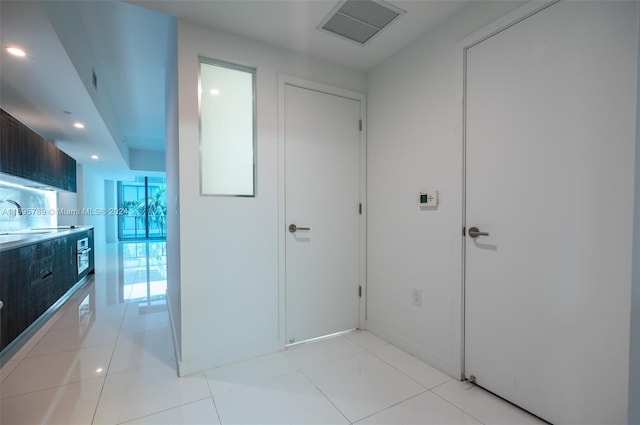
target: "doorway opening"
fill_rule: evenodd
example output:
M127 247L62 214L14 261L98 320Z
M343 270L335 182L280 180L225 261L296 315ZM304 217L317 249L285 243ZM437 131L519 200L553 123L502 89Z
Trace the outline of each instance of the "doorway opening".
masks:
M118 205L123 214L118 214L118 232L119 240L156 239L166 239L166 186L164 177L152 177L142 176L128 182L118 181Z

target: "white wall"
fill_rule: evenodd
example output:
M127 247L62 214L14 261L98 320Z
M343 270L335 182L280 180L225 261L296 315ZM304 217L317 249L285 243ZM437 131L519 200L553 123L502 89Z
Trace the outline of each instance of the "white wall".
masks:
M309 58L281 49L186 22L178 21L178 36L179 124L180 282L182 357L179 367L180 375L280 350L278 288L278 213L277 90L278 72L360 92L366 88L363 74ZM198 55L257 68L257 193L256 198L203 197L199 194L198 155Z
M129 165L131 170L141 171L164 172L166 168L165 159L165 151L151 151L147 150L129 149Z
M107 214L105 217L105 240L107 243L118 242L118 214ZM117 208L117 182L113 180L104 180L104 184L105 206L108 210Z
M171 26L171 31L175 34L168 39L172 42L168 45L168 62L166 68L166 102L165 106L166 110L166 190L167 224L166 244L167 256L167 296L168 306L173 332L178 362L181 362L181 337L182 333L180 293L180 254L179 191L179 176L178 109L177 32L177 24L174 19Z
M640 424L640 103L638 103L636 110L636 137L635 166L635 196L633 250L631 309L630 351L629 396L629 409L628 424ZM637 91L637 100L640 101L640 33L639 35L637 65L638 78ZM638 8L638 20L640 23L640 8Z
M435 366L454 377L461 377L461 320L462 146L459 132L461 103L457 90L456 71L456 45L458 41L519 6L523 2L478 2L463 9L446 22L381 64L367 75L368 117L368 191L367 328ZM417 203L418 192L432 186L440 191L440 204L437 210L420 210ZM422 307L411 305L411 288L422 289Z
M106 235L105 231L106 225L106 215L100 214L87 214L86 209L103 209L107 208L105 201L105 189L104 178L88 167L84 166L79 166L77 175L78 183L78 208L86 213L79 215L79 224L90 226L94 226L94 239L96 244L104 244L106 241Z

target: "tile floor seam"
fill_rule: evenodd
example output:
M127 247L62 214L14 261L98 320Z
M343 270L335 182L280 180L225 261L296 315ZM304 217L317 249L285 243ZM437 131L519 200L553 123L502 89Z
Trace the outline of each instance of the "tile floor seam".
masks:
M351 338L350 338L346 335L344 335L344 337L355 344L360 347L365 351L370 351L368 350L372 347L367 347L355 340Z
M448 380L433 387L428 387L424 385L412 377L410 375L399 369L379 356L374 353L370 351L368 351L369 353L375 357L410 379L428 391L438 386L450 381L450 380L454 378L449 378ZM421 360L416 358L417 360L422 362L423 363L427 366L432 367L426 363L421 361ZM393 344L389 344L396 348L399 348L394 345Z
M350 357L355 357L356 355L360 355L368 352L365 348L361 351L351 353L337 357L327 360L323 360L306 365L303 367L299 367L300 371L307 369L321 367L325 367L330 364L338 361L346 359Z
M371 355L376 359L382 362L421 387L423 390L416 394L411 396L404 400L399 401L390 406L389 406L357 420L358 421L352 422L347 418L350 423L354 424L363 420L366 418L381 412L393 406L430 391L431 389L422 384L384 360L373 353L369 349L365 349L362 351L350 354L319 365L313 365L310 367L325 367L331 362L350 357L354 357L357 355L362 355L363 353L367 353ZM305 372L302 368L300 370L327 399L342 413L342 412L329 398L315 383ZM396 348L396 346L390 343L387 343L373 348L378 348L385 345L390 345ZM433 387L434 388L452 380L453 378L448 379L448 380ZM422 360L416 359L420 361Z
M126 314L126 306L121 319L120 320L120 325L118 330L118 334L114 343L109 361L102 385L99 392L95 407L93 413L91 423L92 424L94 423L103 393L106 382L109 375L109 371L114 356L118 338L120 334L122 327L122 323L124 319L124 315Z
M129 369L116 372L112 373L108 373L104 376L114 377L126 373L143 370L147 368L154 367L164 364L167 366L171 367L173 366L168 364L164 361L160 361L152 363L134 367ZM195 372L193 373L185 376L185 377L190 376L195 376L204 372ZM182 378L179 375L178 378Z
M5 401L10 400L14 398L21 397L34 394L40 392L45 391L49 391L58 388L62 388L71 385L77 384L83 382L97 380L106 378L106 375L101 377L96 377L78 381L69 382L61 385L57 385L43 388L19 394L12 395L7 397L1 398L0 401Z
M98 344L93 344L85 346L82 346L74 348L51 352L47 353L44 353L28 357L26 357L22 360L28 359L32 359L39 358L45 356L57 354L66 353L83 349L95 348L104 345L108 345L113 343L115 348L115 341L112 342L106 342L108 343L103 342Z
M427 389L425 389L425 390L421 392L407 398L403 400L393 403L393 404L373 413L370 414L362 418L355 422L352 424L356 424L365 420L373 416L392 408L398 405L406 402L414 398L418 397L427 393L431 391Z
M343 336L361 347L366 351L368 351L390 344L390 343L377 335L365 329L359 329L359 328L349 333ZM358 333L359 332L368 332L372 335L381 340L383 343L381 344L369 347L365 346L361 343L354 339L349 337L349 335L353 335Z
M209 389L209 393L211 398L214 405L214 409L215 409L219 424L223 424L217 405L209 379L207 375L206 370L203 374L207 382L207 388Z
M302 372L302 369L298 368L297 369L271 376L267 379L263 379L247 384L240 384L240 386L236 388L229 390L222 391L214 395L210 387L210 392L212 393L212 397L218 396L229 393L241 390L248 387L266 383L271 381L293 373L298 372ZM206 375L204 371L207 382L209 379Z
M461 381L454 378L452 378L447 381L439 384L429 389L431 391L452 381L453 380L457 381L458 382L464 382L466 381Z
M443 400L454 407L475 420L484 425L486 425L486 423L473 415L469 412L465 410L451 401L435 392L431 390L428 390L431 392L436 396ZM444 385L446 383L444 383L440 385ZM435 386L434 389L436 388Z
M87 381L90 381L95 379L106 378L106 375L103 376L77 380L67 382L63 384L44 387L21 393L11 395L6 397L0 396L0 401L8 400L16 397L23 396L39 392L40 391L44 391L64 387L69 385L76 384Z
M355 423L354 422L350 420L334 402L329 398L327 394L324 393L308 375L302 370L300 370L300 372L323 396L345 419L349 424L353 425Z
M136 335L142 333L152 333L169 332L170 330L167 326L166 328L146 329L142 329L138 331L133 331L133 332L125 328L124 333L124 335ZM124 319L127 320L137 320L135 319Z
M71 300L71 298L65 302L55 314L44 323L42 324L41 328L34 332L14 354L10 359L0 366L0 370L15 359L17 364L5 377L0 379L0 384L6 380L15 370L19 366L22 361L26 359L28 355L42 339L55 325L62 317L64 313L62 311L66 309L66 303ZM32 346L26 351L22 357L18 358L17 357L24 349L30 345ZM60 314L56 321L53 324L49 325L49 323L59 312ZM37 341L33 339L40 335Z
M221 425L223 424L217 404L214 396L212 394L211 398L214 406L215 412L216 410L216 415L218 419L219 424Z
M156 362L149 363L142 365L136 366L128 369L115 372L111 373L107 373L106 377L107 376L116 376L125 373L144 369L148 367L157 366L161 364L166 364L165 361L158 361Z
M48 356L58 355L71 352L84 350L97 347L110 345L110 343L91 345L93 346L82 347L37 355L29 357L29 355L48 333L55 331L55 324L60 320L61 320L67 308L67 304L73 300L71 296L60 308L58 311L60 315L55 322L49 325L50 320L54 318L53 315L42 327L48 326L48 329L42 334L37 342L33 342L33 347L26 353L24 357L20 359L16 365L7 376L0 381L0 384L4 383L12 374L14 374L23 362L30 359L37 359ZM11 398L35 393L39 391L48 390L62 387L98 378L86 378L67 382L61 385L57 385L41 388L35 390L13 395L8 397L3 397L0 393L0 400L6 400ZM108 365L103 378L106 379L108 372ZM85 287L83 286L76 291L80 291ZM33 341L28 341L27 343L31 343ZM115 351L115 343L113 348ZM113 350L111 356L113 356ZM111 361L111 357L110 359L109 365Z
M29 354L51 329L51 327L42 333L37 341L33 341L30 339L37 336L41 332L42 328L35 332L28 341L26 341L22 347L15 353L13 357L3 364L2 367L3 367L10 363L20 352L25 347L29 344L33 344L25 354L24 352L24 356L20 358L15 360L17 363L9 373L4 378L0 379L0 385L14 372L25 359L27 359Z
M24 358L17 360L16 359L17 363L9 373L4 378L0 380L0 386L11 376L20 365L26 358L25 356ZM1 395L0 393L0 397L1 399Z
M123 370L117 371L111 373L107 372L107 376L113 376L130 371L142 369L149 366L153 366L170 361L171 359L166 360L160 360L153 362L147 363ZM114 351L111 358L109 368L111 364L116 349L120 340L120 333L116 342L114 345ZM143 333L152 335L156 333L156 332L145 332ZM122 339L128 339L127 337ZM166 331L161 331L164 332Z
M118 422L114 425L121 425L125 424L158 414L168 412L174 409L187 406L196 403L209 399L211 397L204 397L204 398L196 400L191 401L177 406L172 407L162 410L154 412L141 416L125 420L126 421Z
M309 364L297 365L298 362L295 359L285 353L288 350L283 351L289 360L293 362L299 370L316 367L323 366L335 361L366 352L367 350L363 348L361 351L356 352L342 355L328 359L324 359L311 362ZM362 347L357 344L357 345L362 348Z

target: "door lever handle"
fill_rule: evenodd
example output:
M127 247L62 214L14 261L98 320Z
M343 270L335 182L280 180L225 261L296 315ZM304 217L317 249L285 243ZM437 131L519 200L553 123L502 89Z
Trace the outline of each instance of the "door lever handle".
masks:
M299 227L294 224L290 224L288 230L289 228L289 232L294 233L299 230L308 231L311 229L308 227Z
M468 233L471 238L476 238L479 236L489 236L489 233L487 232L482 232L476 227L472 227L468 229Z

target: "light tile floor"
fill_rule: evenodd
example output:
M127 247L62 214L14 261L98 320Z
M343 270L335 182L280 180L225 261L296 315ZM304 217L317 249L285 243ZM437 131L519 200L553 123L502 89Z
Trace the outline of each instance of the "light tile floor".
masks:
M163 303L164 244L156 243L109 244L96 260L96 274L83 289L77 292L10 361L0 368L0 421L3 425L34 424L352 424L521 424L543 423L534 417L473 385L456 381L367 331L358 331L329 339L297 346L285 351L181 378L177 377L172 339L166 307Z

